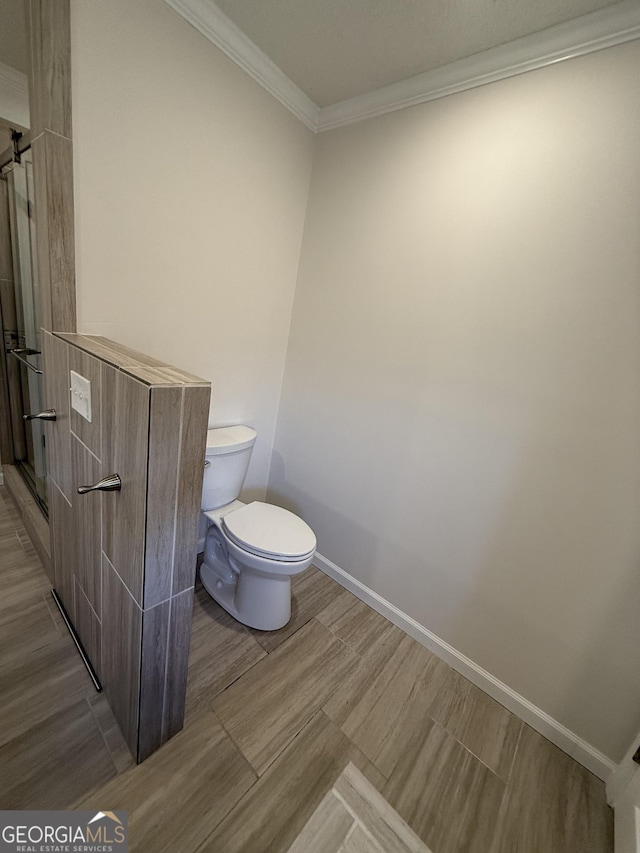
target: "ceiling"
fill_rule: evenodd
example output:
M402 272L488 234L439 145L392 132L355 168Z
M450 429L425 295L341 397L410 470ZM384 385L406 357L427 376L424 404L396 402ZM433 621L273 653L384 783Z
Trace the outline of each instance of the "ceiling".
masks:
M434 69L614 4L617 0L215 0L206 0L206 5L216 5L281 71L319 107L326 107Z
M164 0L314 131L322 131L486 83L609 46L640 37L640 0L215 0ZM0 0L0 85L7 66L24 74L28 67L23 0Z

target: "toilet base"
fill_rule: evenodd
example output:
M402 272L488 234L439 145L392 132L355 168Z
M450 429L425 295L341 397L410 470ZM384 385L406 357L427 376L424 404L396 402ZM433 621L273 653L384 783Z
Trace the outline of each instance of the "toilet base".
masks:
M265 631L276 630L286 625L291 616L291 581L289 576L270 576L243 569L234 582L226 582L207 564L203 563L200 568L200 579L208 594L236 620L249 627Z

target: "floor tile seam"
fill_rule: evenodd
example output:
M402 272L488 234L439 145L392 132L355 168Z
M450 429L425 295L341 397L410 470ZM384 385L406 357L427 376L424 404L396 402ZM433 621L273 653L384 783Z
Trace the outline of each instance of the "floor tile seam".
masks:
M306 621L298 626L292 633L285 637L276 645L272 648L269 649L264 647L257 636L250 630L247 632L267 655L271 655L279 649L283 647L285 644L299 633L301 629L305 628L315 617L311 614Z
M88 706L95 725L100 735L105 749L114 770L114 777L120 776L120 771L116 765L110 748L105 735L93 707L89 697L85 697L85 701ZM83 797L89 795L102 786L95 786L89 790L83 793Z
M261 777L261 775L253 765L247 755L245 754L240 745L231 733L220 716L217 713L210 702L208 702L207 707L210 713L212 713L216 721L221 728L224 734L229 740L242 759L248 766L252 774L256 777L253 783L247 791L251 790L253 787Z
M353 819L353 823L344 839L343 846L349 838L359 827L374 844L378 842L363 820L361 814L357 813L352 804L348 802L346 798L338 791L334 785L329 791L335 797L345 810ZM386 823L382 817L378 815L383 822ZM371 803L366 803L372 808Z
M20 532L17 526L15 529L14 527L14 533L18 543L20 550L21 554L25 554L27 553L25 548L20 538L20 534L21 530ZM25 530L25 534L26 536L26 532Z
M125 742L119 726L117 728L128 757L129 761L126 766L119 768L115 754L115 750L111 748L108 741L106 731L101 725L100 720L96 711L96 707L101 699L105 701L109 708L111 707L106 699L105 693L94 693L92 696L86 697L86 701L89 706L98 730L101 734L104 745L111 761L115 769L115 774L114 778L118 777L131 768L137 766L134 758ZM89 792L90 794L102 787L104 783L100 783L97 787L92 788ZM86 793L81 796L83 800L87 795Z
M385 648L384 643L379 647L375 641L380 637L376 637L369 647L363 651L359 651L357 647L340 637L352 650L356 654L364 661L375 659L375 656L380 654ZM390 659L397 650L398 646L389 654Z
M18 529L14 528L1 534L0 534L2 542L2 549L15 549L16 553L27 554L27 548L31 548L27 555L32 557L31 551L36 552L30 540L25 543L21 540L21 534L26 539L28 539L26 532L23 535Z
M35 550L33 543L29 534L23 522L16 527L16 531L21 545L24 550L31 548L31 550Z
M314 615L311 619L326 629L329 630L332 635L340 645L344 646L347 651L351 654L355 655L359 659L358 662L359 663L365 660L365 655L360 653L352 646L341 637L335 633L329 628L318 620Z
M24 524L20 518L3 518L0 512L0 537L8 541L15 536L19 538L21 535L28 538Z
M381 776L385 785L388 783L393 771L390 773L382 768L377 762L380 751L379 751L374 760L361 746L357 744L345 730L343 726L332 720L330 716L323 711L326 715L340 731L354 748L365 757ZM394 765L394 770L398 763L398 762L397 760Z
M56 621L55 614L60 615L56 605L55 612L50 605L50 601L53 601L55 607L55 603L50 590L46 593L42 592L42 598L44 601L57 634L61 638L67 630L63 622L64 632L60 631L59 625Z
M262 653L261 657L256 660L245 670L237 676L226 686L211 698L212 701L222 694L243 677L249 674L258 666L267 660L277 651L282 648L285 643L296 635L300 628L271 650L267 651L250 632L246 632L256 643ZM301 628L306 626L309 623L305 623L305 626L300 626Z
M405 711L413 701L416 701L421 677L424 674L422 670L412 681L410 689L405 698L395 718L395 723L400 719ZM371 710L372 710L384 699L384 691L378 697L374 703ZM390 677L384 686L386 690L393 680L394 672L392 672ZM430 719L429 711L435 700L433 700L425 710L425 715Z
M12 530L2 534L2 550L10 550L24 557L28 557L33 560L35 549L30 541L24 546L21 540L19 531L15 530Z
M446 734L455 740L458 745L462 747L465 751L467 753L479 763L504 785L506 790L507 784L509 783L498 774L480 757L469 747L465 744L452 732L442 723L427 714L431 722L446 732ZM515 750L514 752L514 761L515 759Z
M322 614L325 608L317 613L311 615L310 619L313 619L320 624L329 631L337 639L341 641L346 644L343 638L337 633L336 629L339 625L340 620L334 620L332 624L328 624L324 622L319 618Z
M358 658L358 671L362 667L370 666L373 662L369 655L361 655L351 646L335 633L335 638L353 654ZM381 666L376 667L377 671L372 683L376 686L382 677L391 659L390 657L383 662ZM392 680L395 673L392 671L384 678L383 693L389 685Z
M333 620L331 625L324 622L319 618L326 610L334 604L336 599L321 609L314 617L328 628L333 633L337 635L333 627L337 627L355 606L357 601L352 602L349 606L338 618Z
M305 713L305 718L297 730L275 755L272 756L268 763L260 771L254 768L259 778L262 778L265 774L280 757L284 754L303 731L308 726L311 721L322 708L318 707ZM248 757L246 760L249 761Z
M498 809L489 847L486 853L497 853L495 846L496 838L502 823L502 817L509 789L506 783L467 747L463 744L439 722L430 718L435 726L439 727L461 747L465 753L464 760L465 764L469 763L469 759L474 759L488 771L494 779L498 781L502 788L500 799L500 805ZM461 849L465 826L464 821L460 821L458 828L453 834L451 841L451 850ZM428 846L428 841L408 819L407 823L422 840ZM467 779L471 768L467 767L463 775ZM551 851L544 851L544 853L551 853Z
M340 849L341 850L349 843L353 835L357 832L359 828L364 831L368 838L371 838L370 834L365 826L358 820L354 818L352 824L348 830L345 836ZM331 789L334 796L336 792L332 789ZM350 811L351 816L353 817Z
M338 684L335 689L324 701L320 709L343 733L353 743L350 737L344 728L351 715L350 711L345 719L341 723L333 717L326 707L338 691L342 688L342 684ZM364 722L358 726L358 731L371 715L373 711L385 698L386 691L393 679L393 671L384 681L382 688L367 714ZM414 687L394 718L396 724L406 706ZM377 686L379 681L383 677L384 667L372 681L371 687ZM382 772L376 764L376 769ZM360 664L365 660L361 659ZM386 779L386 774L382 774Z
M215 720L218 724L241 760L247 767L251 773L255 778L251 786L248 787L246 794L259 781L260 776L251 763L216 712L208 705L208 710L213 716Z
M515 719L517 719L519 723L518 735L507 775L507 784L510 783L515 765L516 759L523 735L525 725L524 721L514 715Z
M277 646L269 652L267 652L267 657L271 656L295 638L299 634L301 630L309 626L313 622L323 630L329 630L325 625L317 620L315 616L311 616L305 623L297 628L295 632L290 635ZM340 646L343 646L347 653L359 657L356 652L337 636L332 634L332 636ZM258 664L265 658L262 658L255 663ZM324 655L320 656L324 658Z
M254 667L268 656L268 654L265 650L261 648L262 656L255 661L245 670L239 673L227 684L212 695L205 699L205 703L209 704L219 697L223 693L232 686L245 675L251 671ZM204 686L200 688L193 688L198 698L206 693L207 693L208 687ZM189 681L188 683L187 689L189 689Z
M379 837L381 831L372 829L367 820L345 796L334 786L330 791L353 819L353 823L348 832L345 841L359 828L369 840L369 844L374 846L375 850L380 850L383 839ZM408 849L395 828L383 814L378 810L377 805L360 791L354 789L355 796L359 798L366 808L371 810L382 826L383 830L398 841L404 849ZM422 843L426 844L416 831L411 828L408 822L404 820L398 812L374 785L370 783L374 789L384 801L391 811Z
M495 827L491 841L491 844L488 853L502 853L501 838L506 827L506 819L510 805L511 799L513 795L513 787L508 782L505 786L500 804L495 821Z
M398 723L402 718L405 711L409 706L412 700L416 686L414 682L408 694L402 703L389 729L389 736L392 736ZM381 694L372 705L371 712L381 703L385 694ZM386 743L388 738L386 737L377 754L377 759L382 752L382 749ZM388 775L378 768L386 779ZM428 715L427 713L427 718L431 719Z
M35 588L30 589L26 586L17 594L12 596L12 600L8 600L11 593L0 585L0 595L3 599L0 605L0 619L5 619L7 623L19 619L19 613L15 613L15 619L9 619L9 614L13 611L24 606L28 609L35 610L37 601L40 606L46 602L46 596L49 591L42 585L38 584Z
M327 691L320 704L315 710L314 714L321 710L326 717L342 731L342 726L335 720L331 716L327 711L326 707L343 687L343 681L337 680L336 678L333 688ZM345 648L349 654L357 654L354 650L336 636L336 638ZM362 659L355 662L356 668L360 665ZM348 737L344 731L343 733ZM348 739L352 742L350 738Z
M326 713L320 707L313 710L311 714L299 728L287 743L260 773L255 769L249 760L244 754L239 746L237 747L241 754L252 770L258 777L258 782L274 764L278 760L284 756L284 755L305 732L307 728L319 714L323 716L333 725L336 725ZM362 751L345 735L350 744L356 748L363 755Z
M224 821L230 818L233 813L253 791L254 787L257 785L261 778L257 773L249 761L225 727L213 709L208 708L214 715L226 736L228 737L233 747L255 777L253 782L224 815L222 815L215 825L200 843L191 853L210 853L211 849L210 841ZM187 851L181 851L181 853L190 853Z

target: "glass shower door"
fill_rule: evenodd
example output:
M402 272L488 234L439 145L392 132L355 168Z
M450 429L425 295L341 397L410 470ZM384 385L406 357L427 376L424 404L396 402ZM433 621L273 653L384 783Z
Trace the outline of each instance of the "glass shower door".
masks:
M3 305L4 341L7 360L13 448L15 462L42 508L47 510L46 455L45 438L42 421L36 420L24 421L23 415L41 412L43 405L40 330L40 302L35 272L35 237L33 211L33 182L31 154L28 150L22 157L22 163L12 163L5 172L8 181L9 213L14 280L14 303L7 312Z

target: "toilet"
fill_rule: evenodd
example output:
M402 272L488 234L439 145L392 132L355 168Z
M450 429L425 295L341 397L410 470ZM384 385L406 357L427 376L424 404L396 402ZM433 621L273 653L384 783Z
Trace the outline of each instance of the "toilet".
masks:
M199 578L207 592L234 618L245 625L265 631L278 629L289 621L291 614L291 578L309 567L315 554L316 538L310 527L296 515L281 507L258 501L245 504L237 499L240 494L257 434L252 428L240 425L208 430L205 467L201 506L202 516L200 550L205 550Z

